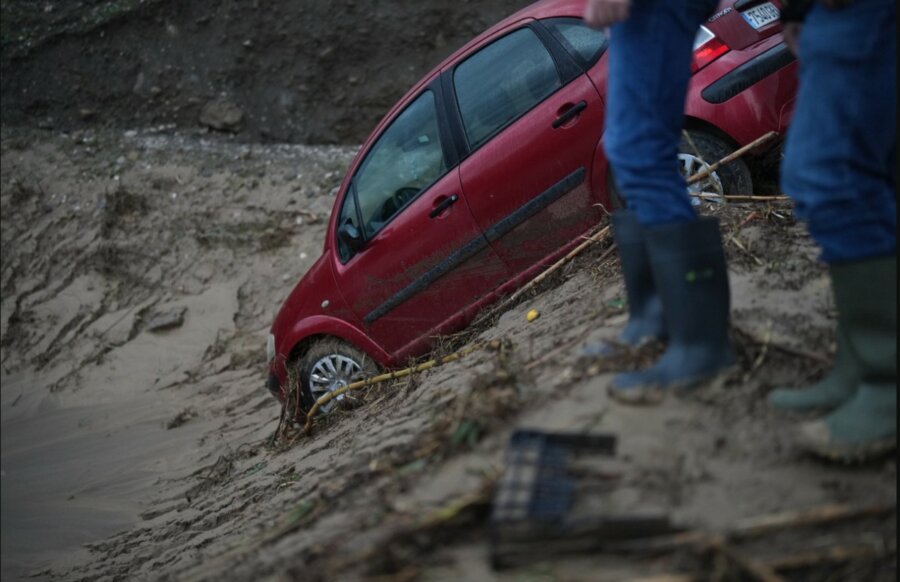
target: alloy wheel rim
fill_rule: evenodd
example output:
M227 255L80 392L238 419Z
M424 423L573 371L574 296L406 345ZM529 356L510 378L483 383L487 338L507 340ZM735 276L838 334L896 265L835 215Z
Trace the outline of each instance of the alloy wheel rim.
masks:
M310 393L315 401L327 394L335 391L348 385L359 378L361 374L361 367L356 361L349 357L338 354L329 354L316 361L312 368L309 380ZM332 410L340 401L344 399L346 395L340 395L320 407L321 410L326 413Z
M687 153L678 153L679 168L684 178L687 179L691 176L710 167L703 159L695 155ZM713 193L718 194L724 194L724 191L721 180L717 172L713 172L706 178L688 186L688 190L689 194ZM724 202L724 199L718 198L711 198L703 199L698 196L692 196L691 201L694 206L698 205L704 200L720 203Z

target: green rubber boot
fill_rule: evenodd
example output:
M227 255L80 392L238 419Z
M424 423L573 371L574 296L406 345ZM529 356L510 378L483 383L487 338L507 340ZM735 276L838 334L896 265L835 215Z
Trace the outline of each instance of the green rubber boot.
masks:
M831 269L836 302L849 348L859 367L860 383L853 396L824 419L804 424L800 427L799 441L802 446L813 453L833 460L846 462L865 461L896 448L897 376L897 290L896 255L835 265Z
M796 412L819 410L831 411L850 399L860 383L860 370L843 329L845 324L839 320L837 334L837 352L834 364L828 375L813 385L805 388L781 388L773 390L769 395L769 403L776 409Z

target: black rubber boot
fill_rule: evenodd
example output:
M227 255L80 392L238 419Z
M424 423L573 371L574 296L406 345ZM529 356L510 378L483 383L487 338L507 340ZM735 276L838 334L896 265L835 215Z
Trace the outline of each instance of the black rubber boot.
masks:
M655 339L666 340L666 334L661 301L655 287L644 235L643 229L632 212L624 210L611 214L611 220L614 236L621 262L629 312L629 321L617 338L616 343L634 347ZM584 354L590 356L606 355L615 351L615 345L607 343L592 343L585 346Z
M896 448L897 404L897 280L896 255L832 265L831 271L836 303L848 344L859 370L859 383L851 397L824 419L802 424L798 438L801 446L812 453L834 460L848 462L863 461L880 456Z
M618 375L613 381L609 393L618 400L631 403L646 403L658 401L667 389L690 387L733 365L735 361L729 336L730 291L722 241L717 221L706 216L692 222L644 228L655 284L661 298L670 345L659 361L646 370Z

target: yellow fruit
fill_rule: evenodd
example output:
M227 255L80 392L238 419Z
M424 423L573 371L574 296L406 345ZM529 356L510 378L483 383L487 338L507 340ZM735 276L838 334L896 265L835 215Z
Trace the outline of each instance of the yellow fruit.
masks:
M532 322L536 320L536 319L540 317L540 313L535 309L531 309L527 314L527 320L528 322Z

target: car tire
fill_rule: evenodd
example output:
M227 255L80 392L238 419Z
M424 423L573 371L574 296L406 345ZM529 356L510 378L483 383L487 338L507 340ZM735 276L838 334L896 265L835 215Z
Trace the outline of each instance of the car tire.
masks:
M322 395L346 385L373 375L379 370L374 361L361 351L344 341L336 339L326 339L315 342L298 362L297 367L303 409L308 411ZM355 394L348 393L332 400L320 408L320 413L328 413L339 407L352 407L357 400Z
M683 135L679 147L679 166L685 178L717 162L733 152L734 148L722 138L701 130L688 130L687 137ZM746 162L742 159L737 159L719 168L710 177L688 187L691 193L709 192L718 193L717 181L724 195L750 195L753 191L751 172Z
M679 165L685 178L733 153L734 148L723 140L709 133L697 130L688 131L690 140L683 136L679 146ZM713 178L718 180L724 195L745 195L752 194L752 176L749 168L744 160L737 159L713 172ZM627 208L627 200L620 192L614 179L612 168L610 168L607 185L613 210L621 210ZM709 178L689 187L691 193L716 191L715 183Z

